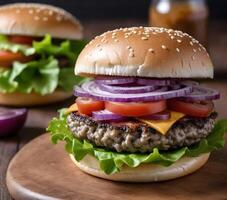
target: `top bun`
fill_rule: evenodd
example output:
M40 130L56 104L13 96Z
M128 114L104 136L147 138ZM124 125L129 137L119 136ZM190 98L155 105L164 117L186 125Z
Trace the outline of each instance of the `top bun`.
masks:
M75 73L81 75L100 75L123 76L129 76L161 78L213 78L213 66L209 56L205 48L195 39L188 34L170 29L151 27L133 27L131 28L122 28L107 32L93 39L84 49L79 56L75 68Z
M82 27L78 20L72 15L68 12L62 9L52 6L43 4L29 3L16 3L12 4L5 5L0 7L0 33L8 35L18 35L39 36L43 36L46 34L50 34L53 38L72 39L82 39Z

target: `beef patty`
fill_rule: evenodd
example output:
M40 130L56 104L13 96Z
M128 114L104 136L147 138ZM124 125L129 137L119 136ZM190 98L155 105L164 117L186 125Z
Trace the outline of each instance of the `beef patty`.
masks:
M212 113L209 117L205 118L199 118L185 117L180 120L173 125L167 133L166 135L163 135L152 128L143 123L136 121L132 121L117 123L98 122L93 120L91 117L83 116L76 112L75 112L68 115L67 120L68 126L76 138L88 140L93 144L99 147L104 147L107 149L114 150L118 152L128 152L132 153L139 152L143 153L147 152L152 152L153 149L157 147L160 150L172 150L181 147L185 146L189 146L199 142L201 139L206 138L214 127L215 120L217 116L217 113Z

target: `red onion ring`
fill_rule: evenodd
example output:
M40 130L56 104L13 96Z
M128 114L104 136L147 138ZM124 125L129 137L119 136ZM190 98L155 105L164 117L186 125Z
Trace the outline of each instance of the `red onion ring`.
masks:
M97 121L116 121L114 122L120 121L124 121L129 119L126 117L120 116L122 115L115 114L107 110L100 110L102 111L98 111L92 112L92 118Z
M134 83L136 82L136 78L132 77L98 77L95 79L95 83L96 82L100 84L111 85L118 85L129 84Z
M81 85L82 91L76 87L75 86L74 94L75 96L79 96L84 97L82 96L88 97L88 96L97 100L105 101L122 102L143 102L156 101L165 99L169 99L178 97L182 97L192 92L192 87L190 86L185 86L178 90L172 90L164 92L155 91L146 93L132 94L126 94L124 95L120 94L116 94L101 90L100 88L98 84L97 85L94 81L90 81L85 83Z
M5 136L12 133L17 132L22 128L25 122L27 115L27 109L14 109L4 108L0 108L0 136Z
M112 86L103 84L99 84L100 89L103 89L101 90L114 93L125 94L131 94L144 93L151 92L159 88L157 87L159 86L140 86L128 87L116 86Z
M137 78L137 83L141 85L152 85L165 86L173 84L175 84L175 81L174 80L166 79L155 79L141 78Z
M211 100L215 100L220 98L220 93L218 91L208 88L200 86L193 86L193 92L184 96L185 97L181 97L182 100L191 101L198 101Z

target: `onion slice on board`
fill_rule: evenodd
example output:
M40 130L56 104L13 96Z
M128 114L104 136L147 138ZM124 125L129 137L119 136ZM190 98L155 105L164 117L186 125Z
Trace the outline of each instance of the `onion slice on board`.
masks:
M19 131L23 126L26 120L27 114L27 109L15 109L5 108L1 107L0 110L0 136L5 136L11 134L15 132L15 133Z

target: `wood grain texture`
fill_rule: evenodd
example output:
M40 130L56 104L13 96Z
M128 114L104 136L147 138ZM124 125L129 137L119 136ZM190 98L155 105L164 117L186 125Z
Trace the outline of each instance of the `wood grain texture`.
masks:
M227 152L227 146L223 151L214 152L206 165L201 169L195 173L186 177L171 181L158 183L137 184L121 183L113 182L97 178L83 173L74 165L65 151L63 143L53 146L50 142L50 136L46 134L37 138L25 146L21 150L10 163L7 174L7 184L11 194L17 200L28 199L37 199L41 200L46 199L59 199L100 200L104 200L108 199L115 200L120 200L124 199L133 200L160 200L166 199L171 200L178 200L201 199L206 198L206 200L226 199L227 195L227 174L226 170L227 162L227 157L225 156Z

